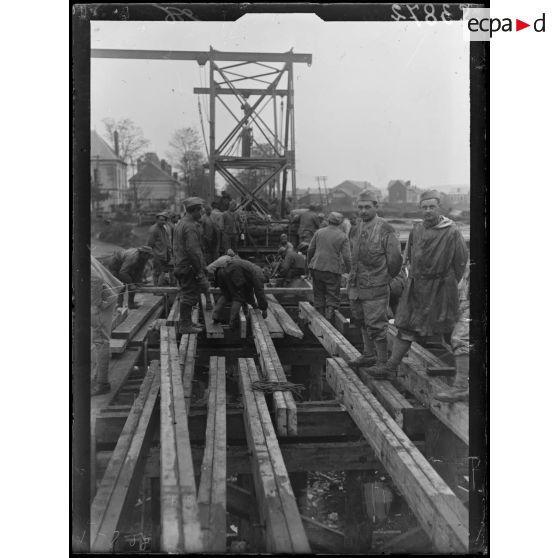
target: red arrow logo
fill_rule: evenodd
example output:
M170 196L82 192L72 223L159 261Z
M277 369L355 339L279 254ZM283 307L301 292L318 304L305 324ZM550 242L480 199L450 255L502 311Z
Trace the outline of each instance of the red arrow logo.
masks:
M522 20L516 19L516 31L519 31L528 27L530 27L530 24L523 22Z

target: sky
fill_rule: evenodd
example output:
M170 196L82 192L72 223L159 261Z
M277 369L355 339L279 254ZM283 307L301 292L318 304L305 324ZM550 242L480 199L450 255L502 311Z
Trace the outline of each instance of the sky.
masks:
M373 22L324 22L312 14L249 14L234 22L91 22L91 48L117 48L167 50L216 50L263 52L284 52L292 48L295 53L312 53L312 64L294 64L295 140L297 189L316 188L316 175L327 176L327 187L333 187L346 179L365 180L384 190L391 179L409 180L420 187L469 184L469 43L463 40L461 23ZM173 130L191 126L201 131L198 98L192 88L207 84L207 68L200 68L195 61L171 61L91 59L91 128L104 132L103 118L132 118L151 142L149 150L164 158Z

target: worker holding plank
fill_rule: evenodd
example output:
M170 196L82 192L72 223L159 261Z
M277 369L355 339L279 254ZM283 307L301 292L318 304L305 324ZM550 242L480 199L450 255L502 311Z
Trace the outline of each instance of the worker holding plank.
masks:
M175 266L174 273L179 285L180 308L179 329L180 334L200 333L204 328L192 322L192 310L197 303L202 292L206 294L207 308L210 304L209 289L209 283L205 274L205 262L202 250L202 239L199 225L204 201L197 197L190 197L185 200L186 213L176 226L174 234L174 247Z
M351 321L361 328L364 350L362 356L348 363L353 367L370 366L377 363L384 366L387 361L387 350L388 306L390 293L389 282L400 273L402 262L400 243L392 226L376 214L378 203L375 193L365 190L360 195L357 203L360 219L351 234L352 252L352 266L348 282L348 293L352 317Z
M420 204L423 214L423 220L415 225L409 236L406 250L406 254L409 265L409 276L398 306L395 321L398 332L394 342L391 356L387 363L378 362L379 365L367 370L372 376L381 378L396 373L399 364L416 338L452 332L459 315L458 284L464 274L468 255L465 240L454 222L441 214L440 195L435 189L421 193Z

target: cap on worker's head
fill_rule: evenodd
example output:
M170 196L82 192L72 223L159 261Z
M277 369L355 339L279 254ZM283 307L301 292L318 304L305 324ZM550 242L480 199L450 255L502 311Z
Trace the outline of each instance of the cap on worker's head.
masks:
M308 250L309 244L305 242L301 242L297 248L297 251L302 252L304 252Z
M331 212L328 217L328 223L329 223L333 225L339 225L343 222L343 218L344 219L342 214L337 212Z
M421 202L428 199L437 199L439 203L440 201L440 193L436 190L426 190L425 192L421 193L420 198L420 202Z
M153 251L152 247L148 246L142 246L138 248L140 252L151 254L153 253Z
M378 202L377 196L375 192L369 190L365 190L359 194L358 201L365 201Z
M167 218L168 216L167 212L162 211L162 212L157 213L156 216L156 217L160 217L161 216Z
M226 253L227 256L234 257L236 256L235 252L231 249L228 249Z
M283 240L287 241L288 239L288 238L287 234L283 233L280 236L280 240L283 241Z
M184 205L186 209L188 209L195 206L203 206L204 204L204 200L198 197L189 197L184 201Z

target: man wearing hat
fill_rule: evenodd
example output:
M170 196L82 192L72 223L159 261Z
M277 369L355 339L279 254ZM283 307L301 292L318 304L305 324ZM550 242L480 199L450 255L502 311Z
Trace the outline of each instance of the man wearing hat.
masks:
M205 274L205 261L202 249L202 243L201 230L199 224L201 217L204 201L197 197L190 197L185 200L184 204L186 213L176 226L174 233L174 247L175 268L174 273L179 285L180 311L179 334L196 333L202 332L204 328L192 322L192 309L198 303L200 293L206 293L206 306L210 309L209 284Z
M299 235L299 242L310 242L315 232L320 228L321 220L316 210L317 209L315 205L311 204L308 210L293 219L293 223L299 222L298 237Z
M109 269L114 276L127 286L128 294L128 308L133 309L140 307L134 302L136 285L142 283L146 265L153 254L153 249L149 246L142 246L142 247L128 249L122 252L117 252L113 255L109 265ZM118 299L118 304L121 305L123 301L123 294L121 293Z
M291 243L288 243L288 246L280 248L282 260L279 266L278 272L278 276L280 279L277 284L278 287L285 286L291 286L292 281L306 274L306 256L295 250Z
M400 244L391 225L377 215L377 197L372 191L365 191L360 194L357 204L360 219L351 235L352 265L348 282L348 295L351 308L352 322L360 327L364 350L362 356L348 363L353 367L368 366L377 363L385 364L387 360L387 342L389 283L400 271L402 263Z
M339 227L343 220L343 216L339 213L333 212L328 216L328 225L316 231L309 245L307 256L308 266L311 271L312 277L314 301L314 307L332 323L335 310L339 307L340 297L341 276L343 272L348 272L351 267L351 257L348 237Z
M457 322L459 311L458 284L465 271L468 254L466 244L461 233L453 221L443 216L440 205L440 194L433 189L421 194L420 205L423 215L423 220L415 225L409 236L406 251L406 260L409 265L409 276L397 308L395 322L398 332L394 341L392 353L387 363L371 368L370 372L373 376L382 377L396 373L400 362L415 338L451 332Z
M165 212L157 213L155 224L149 228L148 235L147 245L153 248L153 282L154 286L158 286L160 277L168 268L170 264L171 254L172 250L171 245L171 239L168 231L165 225L167 224L167 215Z

